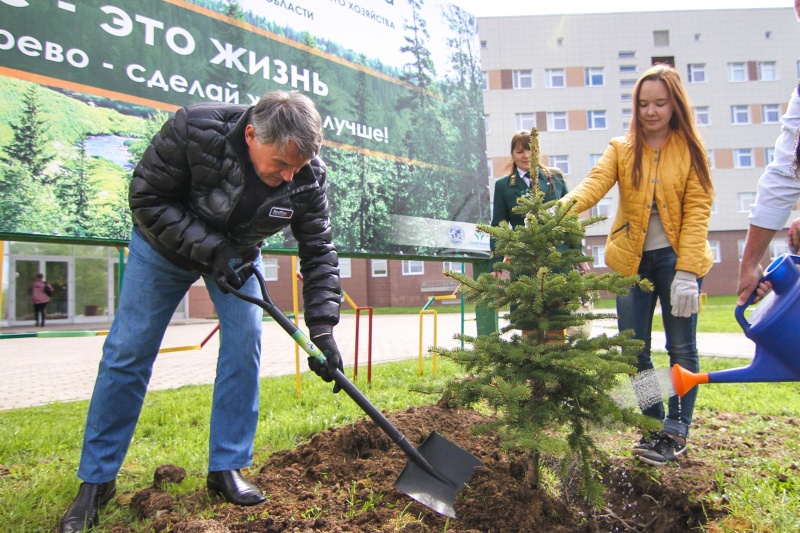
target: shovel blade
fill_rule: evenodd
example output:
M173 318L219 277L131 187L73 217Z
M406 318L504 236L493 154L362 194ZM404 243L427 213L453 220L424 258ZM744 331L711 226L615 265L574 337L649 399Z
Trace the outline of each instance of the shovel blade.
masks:
M472 475L475 468L484 465L481 461L465 450L433 431L417 449L419 453L435 471L435 475L409 457L405 467L393 485L399 491L438 513L455 520L454 504L458 493Z

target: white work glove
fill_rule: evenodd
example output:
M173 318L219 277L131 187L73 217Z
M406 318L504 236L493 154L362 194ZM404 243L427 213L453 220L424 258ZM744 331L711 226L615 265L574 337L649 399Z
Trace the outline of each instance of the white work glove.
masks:
M671 285L670 298L672 315L678 317L689 317L693 314L699 312L699 289L695 274L683 271L677 271Z

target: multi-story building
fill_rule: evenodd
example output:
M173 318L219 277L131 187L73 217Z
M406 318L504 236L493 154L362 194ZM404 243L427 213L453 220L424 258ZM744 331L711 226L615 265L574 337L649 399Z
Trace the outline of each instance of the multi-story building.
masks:
M749 207L755 197L757 180L772 157L775 140L780 131L779 120L800 77L800 29L792 8L680 11L478 18L484 76L484 104L491 193L496 179L508 173L505 166L510 160L510 141L514 132L538 127L541 150L548 165L561 168L571 188L580 181L600 158L610 138L625 134L637 111L631 95L637 78L655 62L669 63L678 70L689 93L699 131L707 147L715 193L709 236L716 263L704 281L703 290L709 294L735 294L738 266L748 224ZM610 216L609 220L588 228L586 246L599 272L604 271L604 243L617 207L616 187L591 212ZM772 257L787 250L785 233L779 232L769 250Z

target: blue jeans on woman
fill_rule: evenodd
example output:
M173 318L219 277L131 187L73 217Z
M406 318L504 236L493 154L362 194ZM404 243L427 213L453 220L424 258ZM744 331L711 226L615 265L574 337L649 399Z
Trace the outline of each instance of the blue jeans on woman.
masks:
M103 353L87 417L78 477L87 483L105 483L116 478L134 433L156 357L166 329L179 303L200 274L177 267L154 250L134 229L129 245L130 251L119 298L119 307L103 348ZM259 371L263 313L261 308L220 290L212 276L204 276L204 281L215 307L220 322L220 343L213 394L209 443L209 471L240 469L252 464L253 444L258 419L259 397ZM262 297L257 280L252 275L241 290L255 297ZM257 268L261 265L260 255L254 262ZM189 429L175 428L179 432Z
M619 331L633 330L635 339L644 341L644 347L637 357L637 368L639 372L654 368L651 356L651 342L652 322L657 301L661 301L661 313L666 339L666 347L669 357L670 366L677 364L694 373L699 372L699 361L696 342L697 313L687 318L673 316L671 312L670 289L676 270L677 255L671 246L654 250L643 252L638 272L640 278L649 280L654 286L653 292L645 292L637 287L630 290L628 294L617 296L616 302ZM697 394L697 386L681 397L674 395L669 397L666 418L662 401L643 410L643 414L662 421L665 432L687 438ZM698 281L698 290L702 282L701 277Z

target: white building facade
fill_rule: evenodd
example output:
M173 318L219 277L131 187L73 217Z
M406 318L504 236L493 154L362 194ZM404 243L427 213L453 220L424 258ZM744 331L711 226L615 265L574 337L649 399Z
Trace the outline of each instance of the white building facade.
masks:
M672 64L681 75L695 112L698 129L708 151L715 194L709 237L716 263L704 281L703 290L708 294L735 294L739 260L748 224L749 205L755 200L757 180L772 157L775 140L780 132L780 118L800 77L800 26L792 8L681 11L479 18L484 84L484 107L491 194L496 180L508 173L511 136L517 131L538 127L541 150L548 165L562 168L570 189L586 176L612 137L624 135L636 113L632 95L636 80L655 62ZM605 239L617 207L618 192L615 187L591 212L610 216L608 220L588 229L587 252L595 258L595 268L602 272ZM773 257L787 251L785 232L778 232L768 254Z

